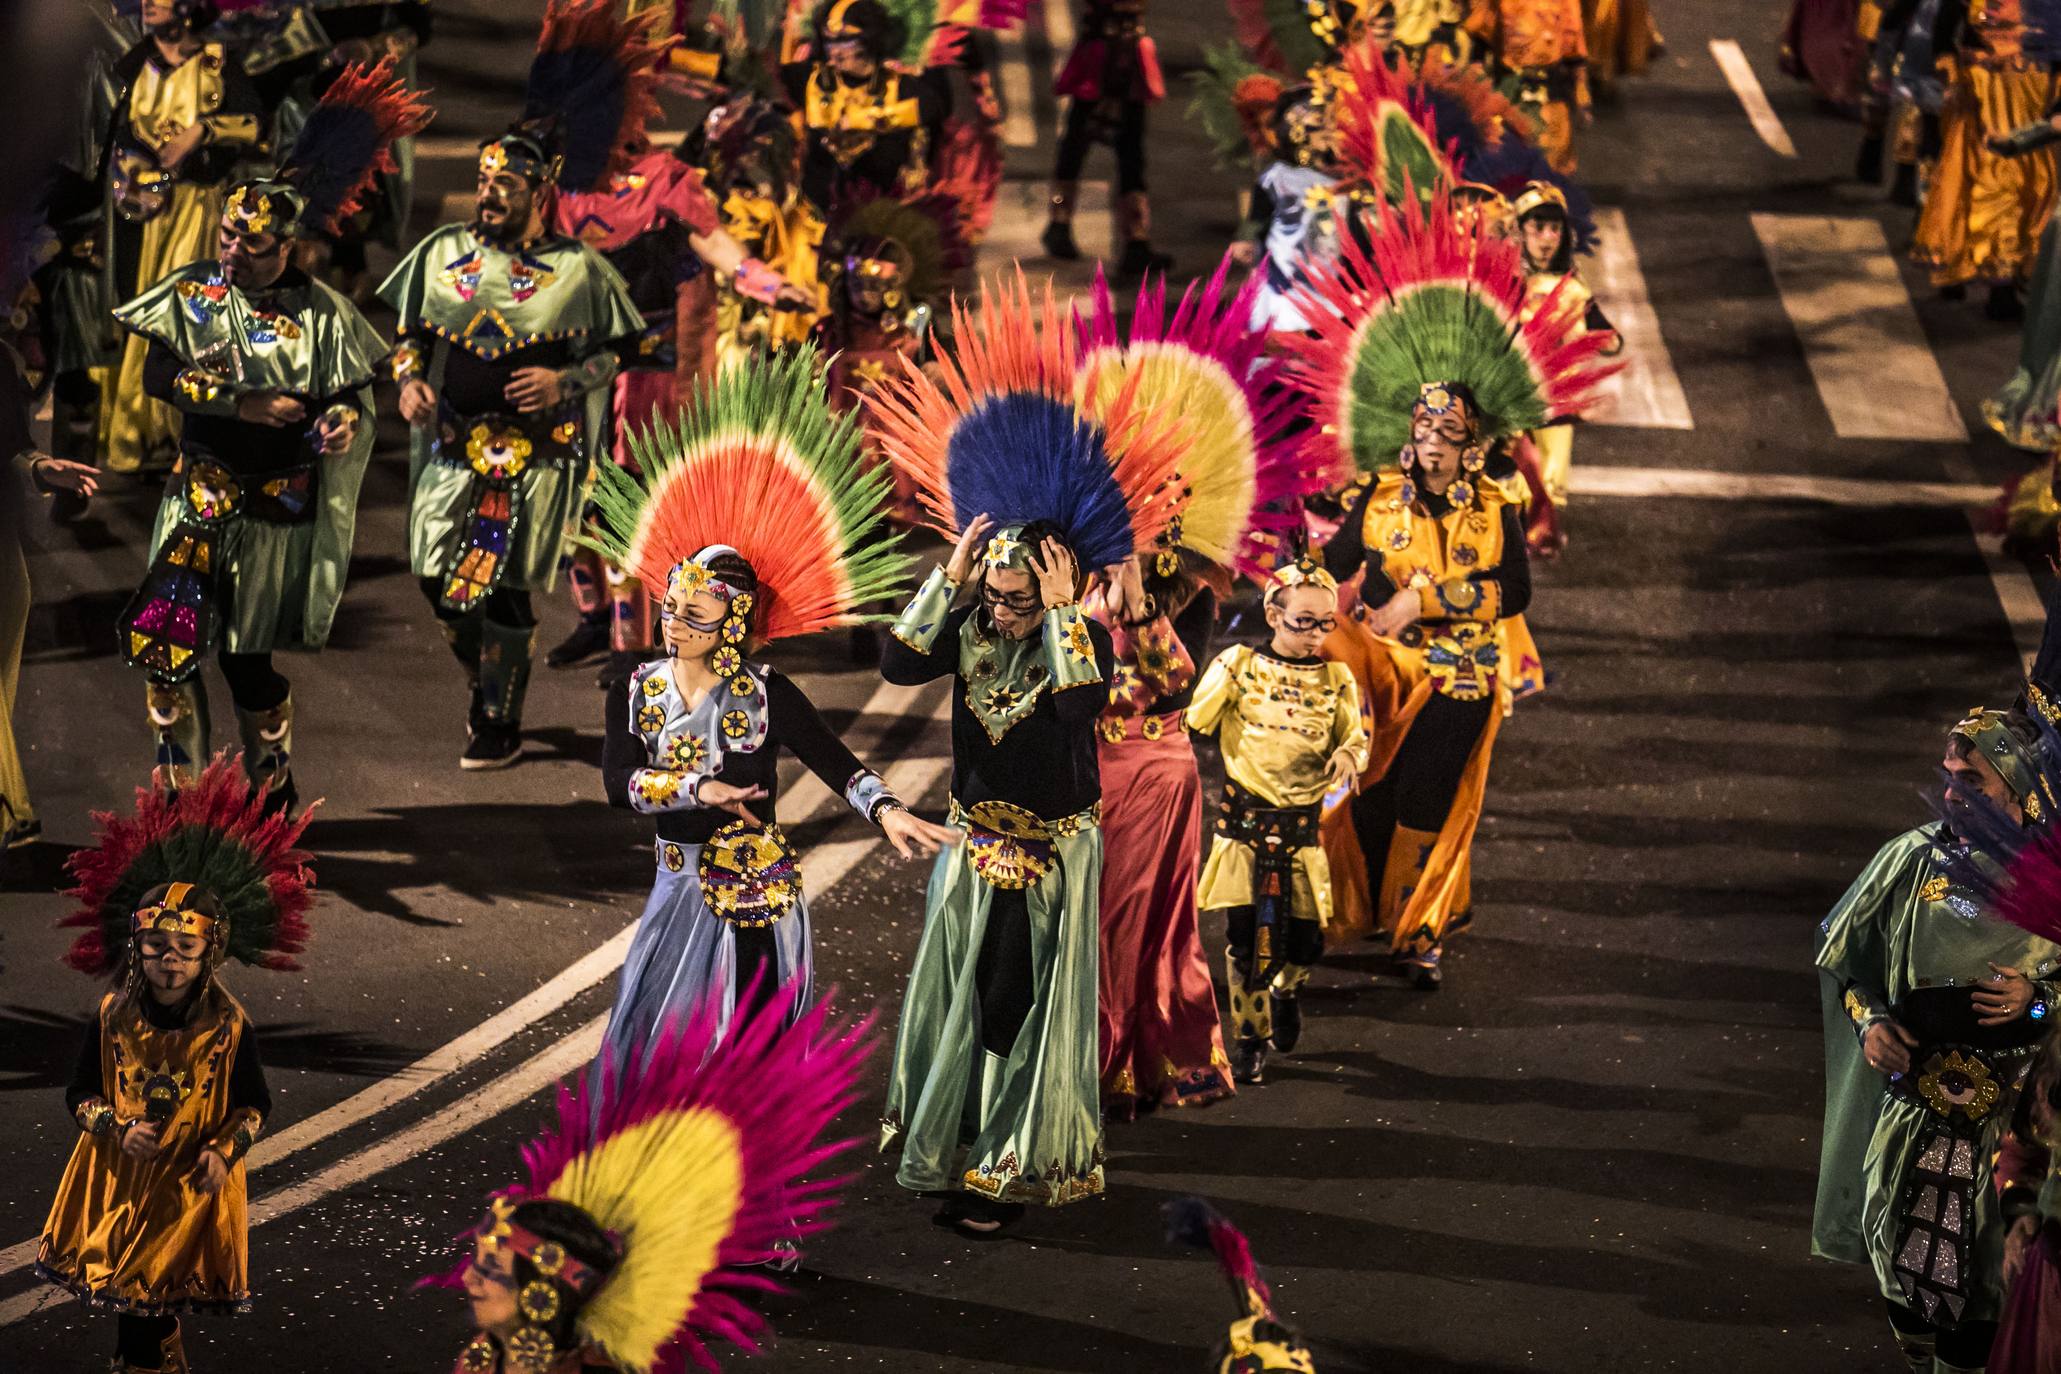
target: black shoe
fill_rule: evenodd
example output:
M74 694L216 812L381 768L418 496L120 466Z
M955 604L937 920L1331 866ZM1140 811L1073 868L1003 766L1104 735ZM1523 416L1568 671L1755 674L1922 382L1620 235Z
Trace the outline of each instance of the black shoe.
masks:
M1269 991L1272 1028L1271 1045L1279 1053L1292 1053L1299 1041L1302 1025L1298 998L1294 996L1284 997Z
M1857 181L1870 185L1880 185L1884 170L1884 141L1881 135L1869 135L1862 139L1857 157L1855 175Z
M1081 254L1073 235L1070 222L1049 221L1042 235L1042 244L1048 257L1063 261L1074 261L1079 259Z
M1258 1085L1264 1082L1267 1042L1259 1039L1240 1039L1233 1048L1233 1076L1235 1082L1245 1085Z
M1967 300L1967 288L1965 284L1954 284L1940 287L1938 293L1940 300L1948 302L1957 303Z
M1126 245L1118 268L1120 276L1138 276L1150 272L1166 272L1172 267L1172 258L1168 255L1154 251L1148 241L1143 239L1131 239Z
M1889 196L1890 203L1901 208L1916 209L1919 203L1918 186L1918 168L1916 163L1899 163L1895 172Z
M520 728L486 720L472 732L468 746L461 756L460 765L462 770L473 771L503 768L516 762L522 751Z
M1414 988L1423 991L1437 991L1442 985L1441 949L1435 945L1423 954L1411 955L1405 962L1405 969Z
M2014 283L2006 282L1991 283L1983 311L1988 319L1999 322L2015 322L2023 319L2025 311L2022 299Z
M262 813L267 816L291 816L298 804L298 792L290 772L284 784L267 792L262 802Z
M570 634L547 654L547 666L556 669L572 667L600 655L609 648L610 632L606 618L596 621L583 618L578 621Z

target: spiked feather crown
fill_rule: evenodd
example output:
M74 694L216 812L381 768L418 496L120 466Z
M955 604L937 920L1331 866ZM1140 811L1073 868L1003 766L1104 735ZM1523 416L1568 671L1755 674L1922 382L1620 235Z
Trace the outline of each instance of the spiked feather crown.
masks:
M1369 473L1393 468L1410 436L1413 409L1427 383L1459 384L1470 392L1486 439L1536 427L1553 418L1578 415L1617 366L1598 359L1609 336L1582 331L1579 313L1556 307L1558 291L1525 321L1521 250L1516 243L1480 234L1458 222L1443 188L1423 209L1379 203L1370 221L1371 251L1345 235L1336 263L1314 265L1299 303L1316 336L1295 339L1294 378L1313 399L1312 459L1347 463Z
M1004 527L1045 520L1058 528L1084 570L1110 566L1151 545L1179 510L1178 472L1185 446L1178 417L1140 401L1141 377L1131 376L1091 416L1077 405L1078 340L1047 283L1035 302L1020 269L1012 280L984 283L977 317L956 300L953 309L955 348L937 361L943 387L912 365L865 396L874 435L897 469L908 477L935 526L952 538L983 513Z
M245 233L289 235L302 228L331 235L358 207L380 173L395 171L392 143L420 132L432 119L432 109L395 74L395 61L388 57L377 64L353 64L334 79L310 114L276 173L267 178L240 183L231 193L224 214L234 227Z
M818 382L819 357L811 347L788 356L756 358L699 385L678 418L629 435L637 472L602 464L592 495L602 517L602 534L593 545L656 592L666 587L673 568L712 546L727 545L751 564L758 583L756 635L776 639L862 621L861 606L899 594L908 563L883 525L890 474L863 461L855 422L832 414Z
M1277 365L1265 357L1265 332L1251 326L1252 304L1263 280L1256 274L1235 294L1228 288L1228 256L1208 280L1189 285L1169 317L1163 278L1140 289L1127 340L1119 336L1116 310L1107 282L1098 275L1090 314L1082 321L1079 383L1083 411L1096 417L1131 385L1133 404L1148 410L1164 408L1175 416L1185 445L1176 483L1186 494L1174 542L1223 567L1260 577L1278 561L1282 532L1301 519L1296 499L1322 488L1324 474L1308 468L1284 434L1293 406L1293 395L1275 386Z

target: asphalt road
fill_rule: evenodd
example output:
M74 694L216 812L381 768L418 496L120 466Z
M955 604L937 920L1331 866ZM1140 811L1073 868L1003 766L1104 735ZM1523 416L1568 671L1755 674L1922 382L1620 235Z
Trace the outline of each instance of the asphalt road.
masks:
M1030 1219L1003 1243L969 1246L939 1231L863 1149L844 1217L779 1307L773 1370L1194 1371L1231 1312L1212 1268L1161 1243L1155 1209L1170 1196L1203 1191L1239 1221L1326 1371L1890 1370L1896 1366L1866 1277L1806 1256L1822 1083L1810 930L1877 844L1917 820L1945 729L1971 704L2008 698L2018 654L1998 589L1958 507L1723 498L1577 496L1569 556L1541 572L1532 623L1555 682L1505 728L1477 854L1477 923L1453 948L1447 990L1430 997L1370 982L1371 960L1341 958L1318 973L1304 1045L1259 1088L1206 1110L1112 1128L1107 1197ZM328 654L282 665L295 679L301 788L326 799L310 836L324 893L306 973L232 975L261 1032L275 1097L274 1150L321 1112L369 1090L396 1101L258 1171L252 1194L301 1204L253 1232L254 1315L191 1324L197 1369L445 1370L467 1332L451 1294L410 1291L504 1181L545 1100L530 1065L605 1010L613 982L602 946L634 919L649 878L646 823L604 806L597 774L601 704L588 672L540 673L530 709L534 753L505 774L461 775L462 695L402 557L404 460L389 451L370 477L350 589ZM1839 438L1749 216L1756 212L1872 218L1901 246L1909 216L1842 182L1856 134L1774 71L1779 0L1672 0L1661 12L1670 51L1585 133L1583 158L1597 201L1623 210L1693 429L1590 426L1577 445L1582 467L1912 482L1993 481L2023 465L1999 445ZM34 1236L73 1136L58 1088L95 988L60 966L58 863L148 768L141 685L108 652L110 620L136 577L151 494L133 488L101 503L95 521L43 536L19 724L48 838L0 881L0 1245ZM922 875L835 819L796 825L815 879L819 966L853 1006L894 1005L918 934ZM446 138L487 133L514 104L534 5L451 3L425 63ZM828 641L778 655L879 763L935 780L944 743L931 696L896 698ZM1212 170L1177 97L1154 117L1158 236L1191 274L1211 266L1234 220L1237 179ZM96 1369L112 1332L70 1302L32 1306L20 1256L0 1253L0 1371ZM1971 433L1978 399L2009 372L2016 336L1905 273L1925 341ZM1800 155L1781 158L1760 143L1707 46L1738 39ZM1036 109L1039 147L1013 151L1002 238L1033 234L1052 127L1048 100ZM1169 69L1184 72L1229 23L1200 4L1162 7L1155 24ZM462 157L425 166L424 206L469 179ZM486 1022L442 1072L410 1067ZM880 1073L850 1132L869 1135ZM568 624L563 601L550 606L545 644Z

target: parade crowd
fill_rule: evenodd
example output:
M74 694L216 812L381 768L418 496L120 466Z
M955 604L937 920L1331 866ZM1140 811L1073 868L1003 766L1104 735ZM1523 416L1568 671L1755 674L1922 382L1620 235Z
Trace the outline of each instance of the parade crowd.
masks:
M245 1159L273 1106L248 1016L218 975L225 960L288 969L313 948L321 831L301 802L324 760L295 751L295 691L274 655L321 650L346 592L360 488L386 410L408 433L407 565L458 668L435 715L460 768L487 773L519 762L532 666L599 665L606 797L651 819L653 874L601 1044L447 1279L471 1304L460 1371L674 1370L764 1335L755 1300L831 1215L825 1136L867 1072L868 1033L817 998L801 854L777 823L782 749L930 874L921 939L894 1024L879 1147L948 1233L973 1241L1105 1190L1105 1130L1133 1116L1252 1093L1307 1034L1301 992L1329 950L1382 950L1398 983L1435 993L1474 910L1470 858L1501 723L1550 680L1527 624L1535 561L1562 557L1573 442L1623 346L1579 271L1598 234L1577 159L1592 103L1641 70L1661 40L1641 0L1231 0L1236 35L1191 76L1190 111L1249 190L1237 242L1184 290L1150 237L1149 118L1170 93L1140 0L1087 0L1055 86L1065 102L1042 249L1069 261L1083 168L1105 146L1117 164L1115 272L1069 300L1035 260L979 282L970 271L1002 183L994 35L1023 20L1017 0L833 0L700 5L550 0L513 122L480 145L470 217L411 230L413 142L436 115L415 63L434 26L426 0L249 5L151 0L102 10L72 138L53 152L36 211L4 225L0 451L46 499L0 509L0 827L10 848L39 838L11 722L30 596L21 521L74 519L117 480L162 483L163 498L115 639L156 744L136 805L72 858L71 965L108 983L64 1095L79 1132L36 1257L41 1276L115 1318L115 1370L186 1371L179 1314L249 1307ZM1949 735L1939 820L1886 846L1823 927L1829 1097L1816 1249L1872 1266L1911 1369L2061 1371L2061 1224L2047 1157L2061 1077L2044 1025L2061 987L2061 749L2057 639L2011 710L1975 712ZM1798 0L1786 58L1862 123L1861 170L1920 206L1916 251L1948 291L1985 282L1992 314L2026 317L2025 367L1990 406L2006 437L2048 455L2061 435L2061 274L2033 255L2053 208L2057 81L2033 0ZM802 635L900 685L947 684L952 762L943 817L920 817L758 651ZM1171 1235L1217 1254L1237 1305L1210 1369L1312 1371L1233 1226L1197 1198L1168 1209ZM2050 465L2012 490L2013 535L2050 548L2061 510ZM540 656L538 605L564 578L573 631ZM220 749L205 680L226 685L237 738ZM941 536L944 557L917 576L909 532ZM662 138L661 93L701 113ZM1227 930L1221 965L1202 946L1202 912ZM1222 787L1205 796L1197 745L1221 759Z

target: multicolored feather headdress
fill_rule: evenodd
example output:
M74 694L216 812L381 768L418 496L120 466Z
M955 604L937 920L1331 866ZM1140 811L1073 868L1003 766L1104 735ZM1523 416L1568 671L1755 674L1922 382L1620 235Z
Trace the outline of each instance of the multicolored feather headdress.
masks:
M956 300L953 309L955 348L937 361L943 389L912 364L865 396L875 437L892 462L910 481L936 527L953 539L979 515L990 515L1001 528L1046 520L1058 528L1084 571L1110 566L1151 545L1181 508L1178 474L1185 448L1178 416L1141 402L1141 377L1133 375L1091 416L1077 405L1078 338L1047 283L1035 303L1020 268L1013 279L983 283L977 317Z
M1266 333L1251 326L1252 303L1263 281L1255 274L1234 295L1228 287L1231 259L1227 256L1207 282L1191 283L1168 318L1165 280L1152 281L1139 291L1127 341L1118 334L1117 312L1107 282L1098 272L1091 312L1080 324L1079 388L1083 412L1095 417L1130 387L1134 406L1167 409L1181 427L1184 450L1176 484L1187 492L1184 506L1163 539L1221 566L1259 578L1279 561L1283 532L1301 522L1299 498L1327 486L1324 473L1310 469L1284 433L1293 411L1294 395L1276 386L1277 364L1265 356Z
M265 811L263 794L250 786L238 761L223 753L208 766L194 785L175 793L139 787L134 816L94 812L101 833L96 846L73 853L66 864L77 883L66 894L77 906L59 925L82 930L64 959L71 967L96 976L116 975L127 963L133 918L150 892L165 885L189 885L214 896L216 930L211 959L226 957L274 970L298 970L294 956L305 947L314 882L308 855L297 847L314 808L295 817Z
M768 641L869 620L859 607L900 594L908 562L885 529L884 504L892 482L886 470L863 462L856 423L831 413L819 381L820 359L811 346L785 356L755 358L699 385L677 419L628 436L638 472L602 464L593 492L603 529L594 546L659 595L674 568L714 545L728 545L750 563L758 583L755 635Z
M745 1295L781 1291L778 1282L754 1269L776 1252L776 1244L826 1230L844 1179L813 1177L856 1141L821 1142L826 1129L856 1098L856 1080L871 1049L871 1018L857 1024L832 1017L828 1000L789 1023L803 992L793 987L720 1033L719 998L661 1029L635 1073L623 1075L607 1056L572 1086L559 1089L555 1122L523 1150L524 1180L497 1195L476 1237L492 1246L506 1245L549 1281L522 1312L530 1323L509 1337L548 1366L573 1342L595 1346L612 1367L636 1374L719 1368L708 1344L717 1337L756 1352L767 1324ZM524 1204L542 1200L576 1209L611 1241L613 1263L604 1268L579 1262L524 1227ZM571 1306L570 1334L558 1319Z
M1410 439L1413 410L1428 383L1458 384L1469 391L1484 441L1580 413L1618 365L1598 360L1608 334L1583 332L1578 313L1558 306L1559 287L1525 322L1521 247L1462 225L1443 189L1421 210L1379 203L1371 220L1371 252L1346 235L1335 263L1313 265L1298 302L1316 337L1292 337L1294 381L1314 398L1311 457L1318 462L1348 461L1363 472L1393 468Z
M1277 1318L1270 1289L1258 1270L1246 1236L1201 1197L1189 1196L1164 1204L1162 1211L1169 1241L1213 1252L1242 1314L1212 1352L1208 1367L1214 1374L1315 1374L1312 1354L1296 1333Z
M1507 132L1500 140L1467 154L1463 160L1467 177L1513 198L1535 182L1554 187L1562 198L1575 253L1593 254L1599 235L1592 200L1579 182L1553 168L1541 149L1515 132Z
M1351 171L1350 177L1379 191L1391 203L1400 204L1413 195L1419 203L1428 201L1440 187L1456 181L1457 141L1439 126L1430 92L1406 72L1389 68L1377 47L1362 42L1344 53L1345 79L1334 84L1333 110L1342 156Z
M231 192L223 216L242 233L289 235L301 229L331 235L357 208L379 174L397 170L391 149L395 140L419 133L434 117L429 105L397 76L391 56L375 64L355 64L338 75L309 114L287 155L273 176L241 182Z
M663 11L651 7L629 15L619 0L549 0L528 78L523 114L506 135L482 145L479 163L482 174L512 171L533 181L555 183L573 191L600 191L611 175L627 168L650 120L660 113L656 95L657 69L665 48L655 29Z

